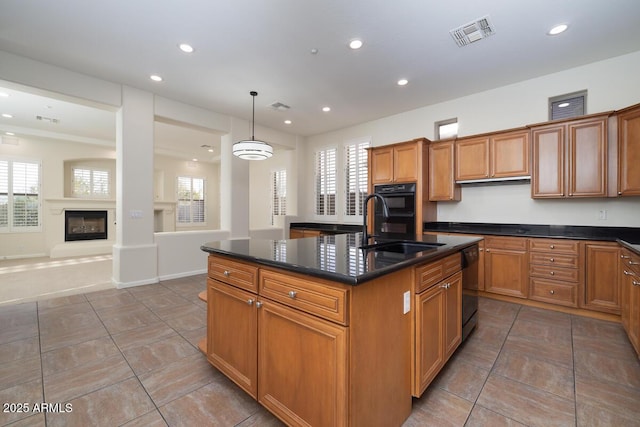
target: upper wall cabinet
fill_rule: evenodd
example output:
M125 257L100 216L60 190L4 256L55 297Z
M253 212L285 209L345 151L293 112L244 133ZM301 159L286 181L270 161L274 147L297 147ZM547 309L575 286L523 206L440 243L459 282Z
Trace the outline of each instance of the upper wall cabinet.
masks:
M608 114L606 115L590 116L583 119L559 122L532 127L533 155L532 198L600 197L607 197L607 132Z
M370 171L372 184L384 184L398 182L416 182L420 180L419 165L421 157L418 148L418 143L413 141L409 141L411 142L394 145L371 148L370 152L371 164Z
M461 192L460 185L455 183L454 178L454 140L439 142L429 144L429 166L428 195L430 201L459 201L461 198Z
M518 130L495 133L489 135L459 139L455 143L455 181L495 180L527 177L530 175L529 160L530 143L529 138L529 129L518 129Z
M617 119L618 121L618 150L619 154L618 163L618 195L625 196L636 196L640 195L640 103L619 112Z

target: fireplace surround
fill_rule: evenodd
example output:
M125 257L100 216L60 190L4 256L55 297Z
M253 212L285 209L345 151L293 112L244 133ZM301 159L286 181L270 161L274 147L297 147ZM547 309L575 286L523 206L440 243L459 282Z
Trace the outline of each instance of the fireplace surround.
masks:
M65 210L65 241L105 240L108 238L107 229L107 210Z

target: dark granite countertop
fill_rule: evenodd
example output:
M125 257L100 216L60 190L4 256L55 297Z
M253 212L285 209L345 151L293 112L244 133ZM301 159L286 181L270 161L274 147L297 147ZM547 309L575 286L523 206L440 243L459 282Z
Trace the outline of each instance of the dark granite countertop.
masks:
M412 254L367 251L359 248L361 233L351 233L326 236L317 238L309 238L282 240L254 239L244 239L207 242L200 247L203 251L232 257L256 263L352 285L357 285L412 265L441 258L473 244L482 238L462 236L430 235L419 236L412 240L443 244L435 248Z
M316 230L327 232L344 233L356 233L362 231L362 225L350 224L336 224L328 223L306 222L298 222L290 224L290 228Z
M619 239L617 241L626 248L630 250L638 255L640 255L640 243L632 243Z

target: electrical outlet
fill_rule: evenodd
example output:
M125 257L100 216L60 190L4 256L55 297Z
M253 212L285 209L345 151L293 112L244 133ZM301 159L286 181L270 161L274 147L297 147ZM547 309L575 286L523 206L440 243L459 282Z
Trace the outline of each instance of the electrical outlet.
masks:
M607 211L605 210L600 210L599 212L598 219L601 220L607 220Z
M410 310L410 291L406 291L403 295L403 314L407 314Z

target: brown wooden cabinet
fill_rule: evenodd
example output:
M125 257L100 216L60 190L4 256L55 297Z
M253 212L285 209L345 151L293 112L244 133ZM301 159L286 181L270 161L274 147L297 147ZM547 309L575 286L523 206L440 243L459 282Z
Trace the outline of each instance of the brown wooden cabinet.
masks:
M462 287L461 259L459 253L441 260L421 266L415 268L414 331L415 341L413 355L412 393L419 398L460 344L462 336L462 315L461 311Z
M410 142L372 148L369 153L371 180L372 184L385 184L397 182L416 182L421 179L419 166L421 157L419 142L409 141Z
M428 192L430 201L459 201L461 198L461 190L460 185L455 183L454 170L454 140L439 142L429 144L429 178L428 182L429 190Z
M527 128L509 131L499 132L486 135L459 139L455 141L455 181L462 181L492 179L504 179L528 176L530 172L530 159L529 155L530 147L529 136L530 132Z
M607 183L608 135L607 137L608 115L598 115L577 120L558 122L532 127L533 154L532 155L533 169L531 190L533 198L594 197L604 197L608 196Z
M617 116L618 124L618 194L622 196L636 196L640 195L640 103L619 112Z
M324 235L322 231L321 230L299 229L294 228L290 228L290 232L289 237L291 239L303 238L308 237L320 237Z
M622 249L619 267L619 276L621 284L621 297L622 301L621 314L622 325L626 331L630 341L639 357L640 355L640 257L626 249Z
M584 294L581 303L582 307L593 310L615 314L620 314L621 310L619 271L620 249L618 243L600 242L587 242L585 246L586 271L585 278Z
M529 240L529 299L573 307L578 307L578 294L581 287L583 266L581 246L579 241L566 239L534 238Z
M485 281L484 285L487 292L495 293L522 298L528 298L528 262L527 239L515 237L505 237L487 236L485 239Z

